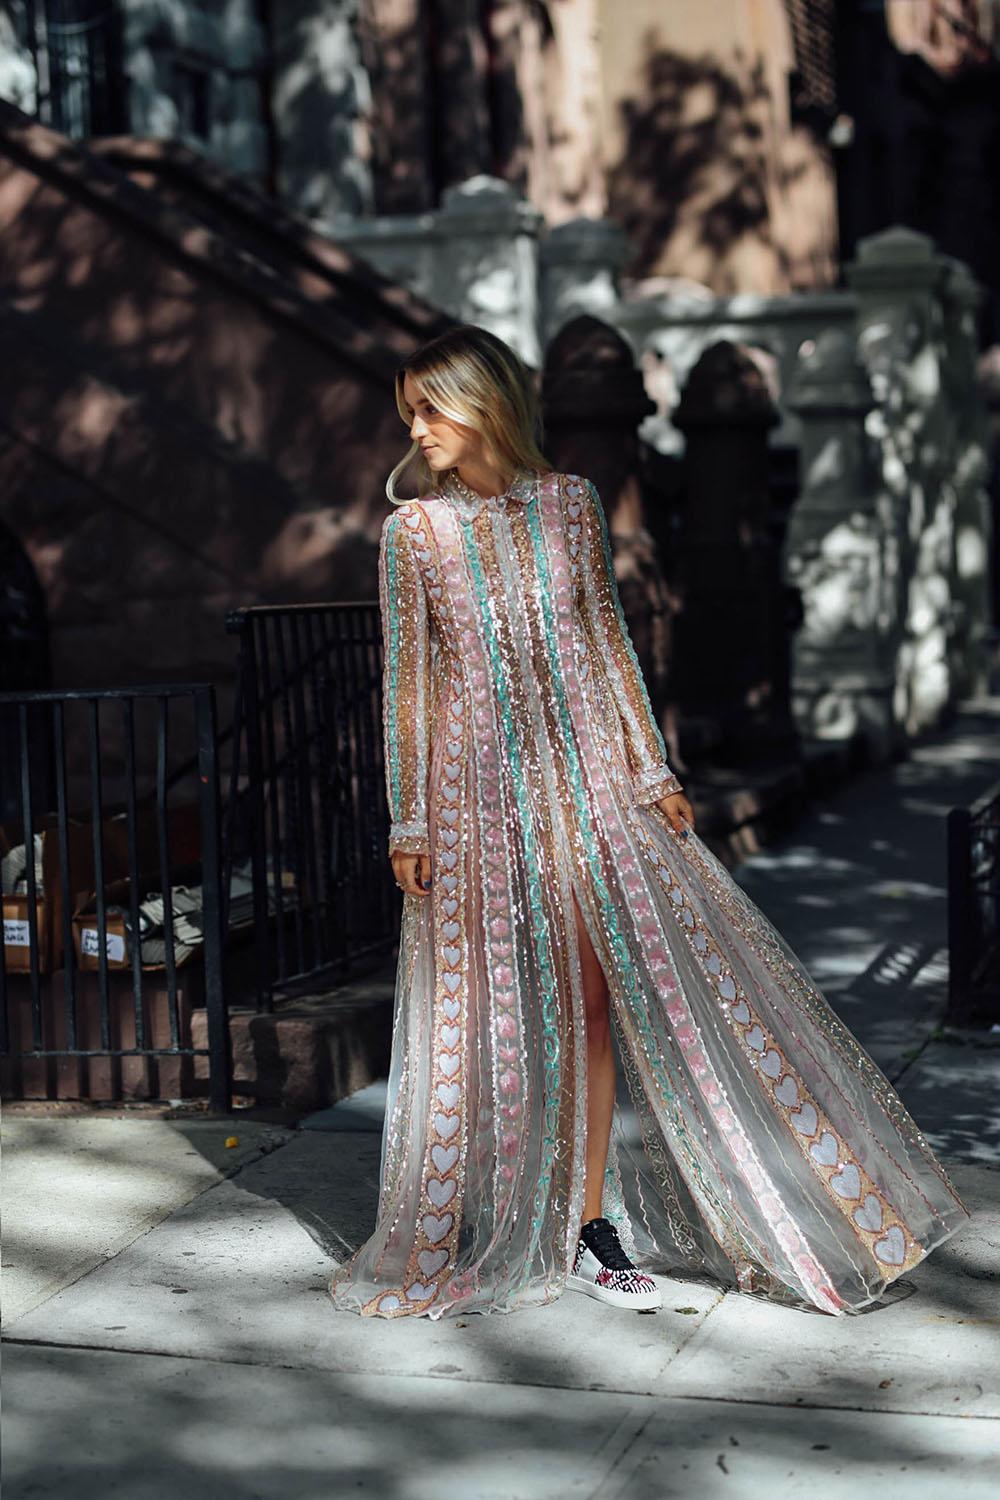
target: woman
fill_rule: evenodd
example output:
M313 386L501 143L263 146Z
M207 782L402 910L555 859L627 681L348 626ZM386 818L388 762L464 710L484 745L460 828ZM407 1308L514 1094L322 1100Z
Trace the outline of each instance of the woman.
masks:
M864 1306L963 1222L967 1215L903 1105L754 906L696 837L691 807L668 764L621 611L601 504L586 480L551 472L538 447L536 409L528 373L505 344L479 328L455 328L416 352L397 375L397 402L413 444L386 487L397 507L384 526L379 573L385 640L384 717L392 870L405 894L379 1215L374 1235L330 1284L335 1304L380 1316L502 1311L554 1298L568 1285L619 1306L645 1310L661 1305L647 1268L706 1273L742 1290L837 1314ZM417 459L420 499L397 503L393 483ZM615 1050L635 1114L615 1110Z

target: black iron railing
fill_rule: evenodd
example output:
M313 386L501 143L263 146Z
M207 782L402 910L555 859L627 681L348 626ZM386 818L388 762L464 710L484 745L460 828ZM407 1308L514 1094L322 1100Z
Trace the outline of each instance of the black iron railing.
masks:
M208 1059L210 1105L223 1112L231 1105L229 1042L223 967L220 812L214 689L202 685L105 690L0 694L0 783L17 814L0 828L3 881L4 941L0 975L0 1023L5 1066L49 1067L55 1084L58 1059L107 1059L121 1076L126 1059ZM192 1045L192 1010L204 1006L204 1046ZM189 775L171 775L172 768L187 762ZM159 1090L147 1080L145 1092L155 1098Z
M1000 783L970 807L953 809L949 814L947 828L948 868L949 997L947 1018L951 1025L964 1026L1000 1022Z
M398 934L399 898L386 855L389 824L385 799L381 721L382 651L378 605L366 603L247 607L232 614L226 625L239 639L239 671L234 723L232 775L224 842L228 869L247 859L252 874L258 1008L271 1009L276 990L337 971L392 947Z

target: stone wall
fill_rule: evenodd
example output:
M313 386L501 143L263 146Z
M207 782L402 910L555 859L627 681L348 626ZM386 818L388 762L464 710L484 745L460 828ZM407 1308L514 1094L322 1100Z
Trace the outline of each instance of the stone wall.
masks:
M654 411L643 420L641 435L659 454L680 457L691 445L676 414L685 389L706 353L724 341L740 346L756 364L777 408L771 447L795 449L802 459L802 487L788 543L788 577L803 593L804 620L792 663L793 695L799 728L812 738L862 738L875 759L894 753L902 742L936 722L958 698L983 688L989 667L994 541L987 486L991 460L983 396L976 377L978 288L965 266L937 253L930 239L907 229L892 229L863 242L842 291L718 298L692 282L667 282L650 295L624 294L621 276L625 252L620 230L604 221L574 220L548 230L507 185L480 177L449 194L444 209L413 218L343 226L343 238L387 271L394 272L456 317L487 325L514 343L532 364L572 317L594 313L624 335L641 367Z

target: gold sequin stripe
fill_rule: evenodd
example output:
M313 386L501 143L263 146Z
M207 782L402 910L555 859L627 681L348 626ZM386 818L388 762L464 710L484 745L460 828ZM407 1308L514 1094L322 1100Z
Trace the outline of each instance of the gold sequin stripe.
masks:
M571 542L576 521L570 509L579 500L582 506L582 553L585 613L594 642L601 650L629 742L631 760L640 773L656 767L665 767L666 755L662 734L651 710L643 677L626 624L616 582L605 514L595 487L589 480L580 481L571 476L564 483L569 523L567 530Z
M726 1003L723 1010L732 1031L763 1082L764 1093L789 1128L789 1134L825 1188L830 1202L838 1209L874 1260L892 1277L909 1270L924 1257L923 1247L907 1235L905 1224L865 1170L853 1160L831 1122L794 1076L790 1061L750 1005L744 990L686 899L683 890L643 830L651 856L670 887L670 898L678 912L678 926L689 942L695 961Z
M384 641L383 688L383 727L387 793L391 819L389 850L421 854L428 850L426 797L429 741L430 657L426 594L414 549L421 547L420 529L423 522L419 506L402 506L385 524L379 558L380 601Z
M546 891L542 877L546 852L552 858L552 838L547 823L537 826L548 804L541 796L533 801L528 788L550 782L551 750L545 718L534 689L531 662L522 655L523 642L511 623L517 617L516 602L507 596L508 610L494 605L501 588L505 595L509 569L500 546L517 549L514 537L524 518L518 514L515 522L489 514L477 540L471 540L469 556L498 705L498 710L521 836L518 849L520 873L525 884L527 929L530 933L530 950L538 969L533 985L540 1024L537 1040L545 1075L539 1105L542 1117L540 1169L534 1186L525 1274L536 1256L559 1189L560 1143L565 1134L564 1058L555 1007L556 991L551 949L552 918L546 913ZM500 1074L500 1094L511 1094L519 1082L510 1069ZM515 892L508 872L507 897L510 912ZM524 743L524 724L533 724L534 732ZM536 847L548 834L548 850Z
M560 1118L552 1177L552 1216L555 1228L548 1263L553 1266L560 1286L576 1252L584 1192L586 1119L585 1051L578 1046L578 1029L572 1008L575 993L583 1016L573 899L575 895L570 848L557 840L552 810L571 797L566 736L556 708L547 697L524 704L524 713L535 716L535 741L543 750L538 769L548 786L549 798L536 800L535 808L544 825L537 830L542 867L552 872L552 881L540 893L551 932L563 936L562 953L553 953L553 967L562 969L563 986L556 984L555 993L569 996L569 1015L564 1012L558 1024L562 1058L560 1074ZM571 649L573 637L573 602L566 555L554 550L555 539L561 535L564 502L561 476L553 475L540 485L534 514L518 511L511 518L511 534L520 578L528 583L525 593L536 627L531 638ZM518 646L505 620L504 632L511 660L518 660ZM552 522L540 535L536 522L539 513ZM522 671L512 678L525 677L527 664L522 662ZM578 975L575 992L571 971Z
M623 1070L639 1123L644 1150L659 1189L661 1206L675 1247L684 1258L685 1264L702 1269L707 1267L707 1260L697 1241L695 1228L683 1211L674 1175L680 1175L679 1167L666 1150L663 1133L650 1110L638 1069L630 1050L625 1047L620 1049ZM658 1236L650 1221L642 1188L641 1174L637 1172L636 1177L640 1208L646 1230L654 1244L658 1243ZM716 1238L706 1224L710 1237Z
M633 845L616 819L616 808L634 797L632 789L620 788L616 798L606 782L598 784L597 777L608 775L601 762L614 766L614 756L600 717L592 720L583 707L587 676L586 656L566 673L568 706L580 733L590 731L593 741L581 758L591 765L591 796L595 798L611 846L629 896L628 911L640 936L639 950L644 964L658 977L661 985L677 990L677 981L651 906L646 882L636 863ZM700 1184L702 1218L728 1258L757 1250L754 1240L740 1228L729 1209L712 1191L702 1173L698 1154L686 1145L688 1132L681 1116L672 1121L676 1150L684 1154L689 1164L689 1180ZM642 1049L666 1107L674 1094L654 1041L650 1047L644 1002L633 999L630 1009L633 1027L643 1028L648 1038ZM551 548L548 564L552 576L558 616L562 619L565 594L566 623L564 655L572 650L570 596L564 558ZM712 1096L722 1096L721 1080L708 1084L695 1067L691 1071L695 1086L714 1115L718 1113ZM743 1134L733 1113L729 1113L730 1128L719 1127L734 1160L739 1164L752 1148L734 1149L731 1133ZM550 523L548 535L557 533L561 519L558 501L544 504ZM629 977L626 987L633 991L636 981L632 951L624 960ZM569 484L566 514L570 515L580 486ZM595 585L598 597L604 597L613 586L603 576ZM575 769L567 764L566 772L571 784ZM648 713L648 702L644 699L637 707ZM701 1112L691 1099L696 1115ZM546 638L553 634L546 625ZM570 750L568 729L566 750Z
M473 738L478 794L476 804L482 884L482 939L491 1024L490 1053L493 1098L495 1105L493 1187L495 1211L493 1234L483 1253L485 1260L510 1233L510 1216L517 1203L523 1170L525 1118L530 1116L530 1100L523 1097L527 1071L523 1016L518 985L514 922L515 894L513 887L514 852L511 839L505 764L492 696L488 689L488 669L478 621L470 608L464 623L463 647L469 660L474 654L475 665L470 677L473 708ZM489 521L486 507L473 525L482 563L491 573L496 566L482 533ZM475 597L473 584L462 599Z
M622 872L631 871L634 892L625 881L629 897L629 909L638 926L646 922L642 945L644 961L658 975L659 989L677 990L678 983L663 945L663 937L651 914L645 882L634 862L634 849L621 829L615 838L613 826L616 806L628 805L636 794L631 779L627 784L619 760L609 739L601 713L587 712L581 708L576 720L592 733L595 741L583 758L610 777L618 795L612 795L606 786L594 787L592 794L596 799ZM710 1188L701 1170L700 1155L686 1147L686 1128L681 1117L671 1120L670 1130L676 1154L683 1155L688 1164L687 1181L693 1197L699 1202L703 1225L732 1264L746 1254L762 1253L748 1226L745 1231ZM663 1066L654 1042L652 1049L648 1041L640 1047L661 1097L668 1102L672 1091L670 1081L658 1079ZM575 675L570 665L568 679L579 678L583 696L596 689L597 675L589 673L589 652L578 652ZM725 1099L719 1079L714 1086L694 1073L694 1082L713 1115L716 1111L714 1096ZM747 1152L735 1149L725 1129L720 1131L734 1161L739 1164ZM651 710L643 691L634 712L651 718ZM608 594L613 585L605 577L596 587L598 598ZM613 655L613 643L604 644L594 663ZM578 502L571 494L565 512L571 519ZM643 1023L642 1006L633 1007L633 1022ZM559 580L561 568L560 559L552 557L553 575ZM697 1116L701 1112L685 1082L686 1094ZM557 516L552 514L551 533L557 529ZM715 1169L724 1180L723 1168L716 1161ZM591 622L592 626L608 619L603 615ZM572 540L566 550L572 558ZM598 564L606 554L597 553ZM692 1182L698 1184L699 1191L692 1190Z
M703 845L698 844L685 851L687 855L700 869L707 888L757 957L768 966L775 983L790 1005L804 1012L832 1045L838 1048L842 1059L855 1069L883 1112L904 1137L920 1151L922 1161L933 1170L959 1209L964 1207L933 1153L927 1140L881 1071L820 995L805 983L770 930L766 918L759 916L756 921L744 906L739 893L734 894L715 872L711 857ZM911 1177L905 1164L896 1158L882 1142L872 1136L873 1143L907 1182L913 1193L923 1201L932 1217L944 1223L942 1216ZM845 1106L858 1119L859 1129L868 1130L851 1103L841 1094Z
M651 914L645 873L640 871L633 842L622 830L614 840L617 867L622 876L648 961L661 997L661 1004L693 1078L743 1180L760 1208L762 1193L769 1197L771 1227L788 1265L808 1287L812 1299L828 1310L839 1311L844 1304L826 1278L825 1272L806 1245L758 1159L750 1139L728 1101L725 1088L699 1044L698 1030L668 956L663 930ZM743 1260L765 1261L768 1269L784 1280L788 1278L769 1261L760 1237L747 1226L745 1233L734 1218L730 1223L734 1244L719 1240L702 1204L698 1202L707 1226L738 1273ZM622 805L630 806L633 795L615 758L608 756L608 772ZM726 1173L717 1165L724 1182ZM655 867L666 869L658 860Z
M596 670L606 655L610 660L615 646L603 640L599 652L591 653L582 637L573 634L571 606L568 610L563 662L577 734L590 735L590 741L582 750L582 760L590 766L589 795L598 807L597 822L610 826L622 797L629 801L634 793L619 783L617 800L605 784L597 785L594 774L608 774L608 767L619 766L621 750L617 756L603 724L608 714L601 701L595 706L589 695L612 695L610 684L602 686L596 671L591 672L591 657ZM746 1236L734 1222L728 1210L712 1192L701 1169L705 1146L690 1146L684 1117L672 1106L674 1091L647 1025L645 1045L636 1032L634 1044L626 1038L626 1046L636 1045L642 1052L659 1095L670 1117L669 1128L676 1154L683 1156L688 1166L687 1178L700 1186L702 1222L728 1259L750 1247ZM549 560L557 598L561 602L564 588L571 599L572 594L566 583L566 561L552 549ZM571 481L561 502L572 526L583 505L580 486ZM558 535L561 518L557 504L546 507L549 522L548 536ZM575 557L572 529L566 531L570 578ZM685 1081L684 1088L691 1108L698 1114L698 1107ZM606 578L596 588L602 598L611 586ZM616 1013L615 1022L620 1035L625 1036L622 1019ZM636 958L631 949L624 963L633 967ZM635 1015L642 1019L642 1006L633 1006L633 1031ZM572 768L566 764L563 775L572 782ZM649 715L648 702L643 699L638 708ZM622 723L622 716L612 707L615 722ZM574 701L577 685L579 689L579 702ZM615 847L623 849L620 839ZM670 980L677 981L670 970ZM717 1162L716 1171L723 1175Z
M438 1297L455 1259L461 1217L464 1116L465 1009L468 995L468 945L466 929L465 832L462 815L462 751L466 741L464 696L461 677L454 680L444 702L444 748L436 791L438 799L431 899L434 904L435 982L427 1137L415 1238L403 1287L383 1292L362 1310L392 1317L425 1311ZM434 543L427 528L415 552L424 570L424 582L436 585L439 571L452 562L442 550L439 564L434 561ZM450 1301L461 1295L464 1288L448 1288ZM427 525L421 510L414 531Z
M888 1119L921 1154L922 1163L932 1168L959 1209L965 1209L933 1154L928 1143L888 1081L822 997L804 982L775 938L769 933L766 918L759 917L760 926L752 925L750 917L726 885L721 882L712 867L710 855L702 844L692 844L684 853L701 871L707 888L755 954L770 969L770 978L789 1005L807 1015L826 1039L839 1050L841 1060L854 1067ZM835 1077L828 1075L842 1102L874 1145L906 1182L913 1195L921 1199L931 1217L945 1225L944 1219L913 1178L906 1164L893 1155L886 1145L872 1134L849 1099L838 1089Z
M704 1134L702 1151L711 1150L701 1110L706 1109L736 1169L762 1213L761 1194L767 1192L780 1211L770 1214L776 1240L786 1258L785 1270L774 1265L744 1215L713 1190L691 1148L684 1149L685 1134L672 1130L675 1154L682 1154L690 1167L684 1178L702 1217L702 1223L735 1269L746 1259L761 1260L783 1280L793 1271L809 1286L811 1297L828 1310L842 1306L819 1263L810 1254L770 1182L736 1111L730 1106L724 1085L700 1045L697 1028L670 958L663 931L653 914L650 895L630 839L610 822L612 803L608 801L608 834L628 897L628 908L634 920L651 981L694 1086L704 1103L697 1104L687 1080L680 1078ZM642 1048L655 1083L658 1068L653 1052L657 1043L652 1035ZM631 795L612 760L610 773L622 800ZM631 1024L649 1031L641 1007L632 1007ZM712 1164L723 1184L726 1180L726 1170L712 1151Z

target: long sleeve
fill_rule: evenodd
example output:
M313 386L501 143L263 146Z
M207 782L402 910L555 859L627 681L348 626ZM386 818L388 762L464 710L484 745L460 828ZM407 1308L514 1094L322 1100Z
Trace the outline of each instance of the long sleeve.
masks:
M642 805L650 805L682 788L667 763L665 748L623 613L615 577L605 515L597 491L588 480L582 514L583 532L581 551L585 619L591 646L601 661L623 725L637 799Z
M379 558L379 589L384 650L383 675L383 724L386 782L391 824L388 850L416 854L429 853L427 798L429 727L431 700L430 669L430 630L425 589L401 515L397 512L388 518L383 528Z

